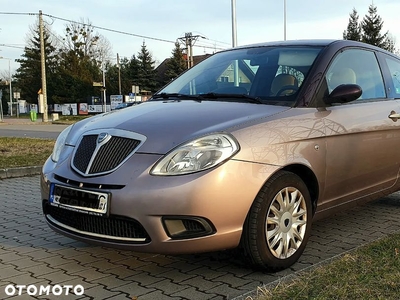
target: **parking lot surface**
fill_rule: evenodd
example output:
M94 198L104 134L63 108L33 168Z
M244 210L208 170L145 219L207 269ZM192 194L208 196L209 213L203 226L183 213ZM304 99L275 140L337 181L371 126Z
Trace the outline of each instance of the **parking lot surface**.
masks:
M170 256L123 251L84 244L56 234L47 227L41 212L41 203L39 187L39 176L0 179L0 299L152 299L244 299L257 296L257 288L283 279L289 275L327 261L355 248L392 233L400 231L400 194L398 193L314 223L310 240L306 249L299 261L289 269L276 273L259 272L250 268L237 258L232 251L194 255ZM48 295L36 293L32 286L39 287L71 286L84 288L82 295L66 294L57 296L51 293ZM31 290L23 289L18 296L18 286L31 286Z

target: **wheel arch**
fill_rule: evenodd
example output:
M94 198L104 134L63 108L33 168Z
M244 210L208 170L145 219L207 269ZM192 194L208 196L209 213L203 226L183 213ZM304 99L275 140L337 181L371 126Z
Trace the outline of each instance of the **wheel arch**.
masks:
M313 209L313 215L314 215L317 207L319 192L319 184L317 179L313 171L308 167L304 165L300 164L292 164L294 165L289 165L279 170L289 171L299 176L304 182L308 188L310 195L312 203Z

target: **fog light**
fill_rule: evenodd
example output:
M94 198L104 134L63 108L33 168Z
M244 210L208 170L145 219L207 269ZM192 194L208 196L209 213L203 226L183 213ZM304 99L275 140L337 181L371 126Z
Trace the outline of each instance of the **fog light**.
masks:
M168 236L174 239L185 239L206 236L215 233L215 229L210 222L202 218L198 217L163 217L162 221L165 229Z

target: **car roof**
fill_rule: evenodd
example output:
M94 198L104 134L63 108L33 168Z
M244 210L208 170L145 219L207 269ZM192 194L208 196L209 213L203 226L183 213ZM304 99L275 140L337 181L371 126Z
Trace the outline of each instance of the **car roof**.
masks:
M267 46L326 46L338 40L324 39L302 39L300 40L295 40L277 41L273 41L254 44L252 44L236 47L239 48L255 47L260 46L258 47Z
M236 47L233 49L239 49L243 48L256 47L280 46L315 46L324 47L334 45L339 48L344 47L361 47L376 50L383 52L388 52L381 48L365 43L357 41L349 40L327 39L300 39L298 40L274 41L267 42L254 44L250 44Z

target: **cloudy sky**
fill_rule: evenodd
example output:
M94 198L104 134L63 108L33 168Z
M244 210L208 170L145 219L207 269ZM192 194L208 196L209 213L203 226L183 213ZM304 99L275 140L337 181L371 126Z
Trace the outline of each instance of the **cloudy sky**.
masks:
M21 56L31 27L37 22L39 10L46 14L57 18L45 16L44 21L51 25L53 32L62 37L67 22L59 19L75 21L89 21L92 25L110 30L96 29L97 32L109 40L114 56L127 57L137 54L144 41L158 64L170 56L176 40L188 32L204 37L195 42L194 55L214 52L219 49L229 48L232 44L232 0L71 0L67 1L51 0L1 0L0 17L0 56L12 59L11 64L12 73L19 66L13 61ZM338 0L333 1L315 0L286 0L286 39L326 38L341 39L353 7L357 10L361 20L367 12L372 0ZM284 0L236 0L237 45L242 45L267 41L284 40ZM384 23L384 30L390 32L395 40L397 48L400 48L400 22L398 16L400 9L400 0L373 0ZM8 61L0 58L0 74L8 70Z

